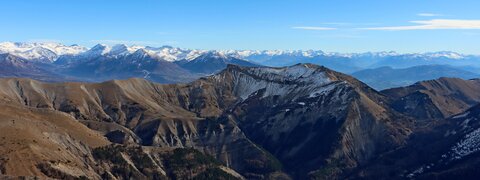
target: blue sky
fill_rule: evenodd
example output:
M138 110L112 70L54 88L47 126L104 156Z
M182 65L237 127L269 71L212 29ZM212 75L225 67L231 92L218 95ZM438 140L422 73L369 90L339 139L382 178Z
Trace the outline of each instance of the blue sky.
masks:
M91 46L98 43L114 44L119 43L156 46L169 45L187 48L210 49L309 49L340 52L393 51L404 52L419 52L448 50L471 54L480 54L480 0L351 0L192 0L188 1L176 0L138 0L132 1L110 0L11 0L2 2L0 9L0 41L53 41L69 44L75 43L86 46Z

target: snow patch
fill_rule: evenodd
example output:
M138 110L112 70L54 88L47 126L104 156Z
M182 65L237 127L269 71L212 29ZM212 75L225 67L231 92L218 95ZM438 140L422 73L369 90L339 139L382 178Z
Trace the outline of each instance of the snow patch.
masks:
M451 154L452 152L451 158L452 160L457 159L461 159L461 158L473 153L478 152L480 149L480 129L477 129L469 133L459 142L453 147L451 149Z

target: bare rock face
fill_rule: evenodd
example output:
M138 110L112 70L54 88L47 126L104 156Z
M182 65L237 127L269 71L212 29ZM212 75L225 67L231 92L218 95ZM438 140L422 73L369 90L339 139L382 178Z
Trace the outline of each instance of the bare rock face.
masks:
M231 168L246 178L265 179L275 177L288 177L282 172L287 172L292 178L339 178L356 168L365 164L377 155L405 144L410 132L411 123L409 119L395 112L387 106L388 99L371 88L349 76L335 72L323 67L310 64L301 64L284 68L244 67L230 65L220 73L200 79L188 84L162 85L139 79L117 80L94 84L84 83L46 83L25 79L0 79L0 99L5 102L28 107L63 112L69 114L87 127L98 131L107 137L110 141L127 145L141 145L150 147L173 148L193 148L214 157L227 167ZM113 168L107 164L106 169Z
M116 145L111 145L93 149L93 157L97 160L100 174L103 179L109 179L113 178L120 179L205 179L211 178L220 179L246 179L233 170L224 166L212 156L206 155L192 148L178 148L176 149L168 148L132 146Z
M410 86L385 90L382 93L392 98L391 106L398 111L413 117L423 119L437 119L446 118L464 111L480 102L480 79L465 80L456 78L441 78L436 80L422 81Z

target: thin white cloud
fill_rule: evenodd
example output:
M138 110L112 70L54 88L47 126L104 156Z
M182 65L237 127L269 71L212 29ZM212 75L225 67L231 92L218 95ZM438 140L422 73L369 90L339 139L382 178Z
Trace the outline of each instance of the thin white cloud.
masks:
M470 20L450 19L432 19L434 20L416 21L410 21L410 23L413 23L417 25L403 26L395 26L379 27L359 28L357 29L370 30L394 30L392 31L399 30L425 30L446 29L480 29L480 20Z
M292 29L310 30L318 30L316 31L325 30L336 30L336 28L328 27L321 27L305 26L300 26L296 27L292 27Z
M442 14L430 13L421 13L417 14L417 16L427 17L431 17L444 16Z
M352 23L342 22L325 22L327 23L323 23L321 24L327 25L342 26L348 25L352 25Z

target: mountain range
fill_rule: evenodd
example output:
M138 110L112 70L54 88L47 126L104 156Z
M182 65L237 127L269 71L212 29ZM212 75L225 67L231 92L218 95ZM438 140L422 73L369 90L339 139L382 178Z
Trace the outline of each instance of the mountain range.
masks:
M223 69L229 64L235 64L245 66L267 66L276 67L289 66L299 63L310 63L324 66L337 71L353 75L379 90L395 87L410 85L417 81L432 79L441 77L476 78L480 67L480 56L470 55L465 55L453 52L418 53L404 54L393 52L359 53L329 53L317 50L200 50L184 49L167 46L158 47L117 45L111 46L99 44L91 48L87 48L76 45L69 46L56 43L24 43L2 42L0 46L0 54L8 54L11 59L17 59L15 65L11 63L4 65L5 69L17 69L15 74L9 71L0 72L1 77L28 77L39 80L56 82L61 81L74 81L99 82L114 79L141 78L161 83L181 83L190 82L200 77L216 73ZM31 67L22 70L17 67ZM28 70L34 68L34 73ZM374 76L379 73L384 76Z
M23 78L0 78L0 104L1 124L0 151L0 172L8 177L20 176L71 179L79 178L106 179L194 179L402 179L407 178L474 177L478 174L474 167L479 163L478 154L479 146L477 142L480 94L478 80L466 80L455 78L445 78L417 83L411 86L391 89L379 92L351 76L312 64L301 64L285 67L247 67L230 64L218 73L200 78L189 83L173 84L159 84L140 78L121 80L112 80L100 83L70 82L47 83Z
M396 69L389 67L383 67L372 69L367 69L355 72L351 74L353 76L373 87L378 90L382 90L392 88L406 86L411 85L419 81L422 81L436 79L444 77L449 77L465 79L470 79L479 78L480 74L468 71L461 68L448 65L421 65L407 68Z
M152 47L117 45L109 46L100 44L88 49L77 45L67 46L55 43L0 43L0 178L110 179L433 179L453 177L471 179L479 175L475 168L480 164L478 134L480 114L480 82L477 72L477 56L446 52L415 54L401 54L390 52L347 54L318 51L194 50L166 46Z

